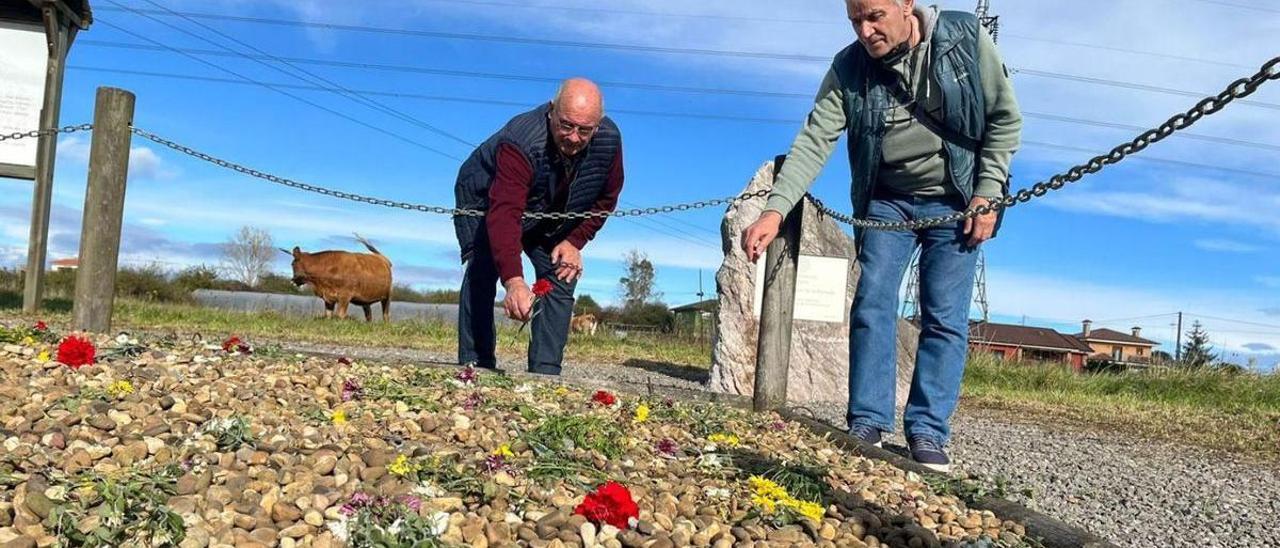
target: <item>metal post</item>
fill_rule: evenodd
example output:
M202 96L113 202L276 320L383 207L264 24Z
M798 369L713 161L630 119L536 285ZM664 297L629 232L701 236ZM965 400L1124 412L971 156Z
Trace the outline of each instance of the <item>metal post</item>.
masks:
M128 91L104 87L97 90L92 141L73 310L73 327L78 330L103 333L110 331L128 169L135 96Z
M1181 362L1181 345L1183 325L1183 313L1179 311L1178 316L1175 352L1175 362Z
M803 204L797 204L783 221L778 237L769 246L767 252L757 351L757 358L753 397L753 410L758 411L776 410L783 408L786 402L797 267L798 263ZM786 157L780 156L775 160L774 173L775 179Z
M36 176L33 194L31 220L24 291L23 310L30 315L39 311L43 294L43 290L54 167L58 134L46 134L39 137L37 152ZM39 125L39 130L55 129L59 123L65 59L70 45L71 34L70 25L53 4L45 4L42 11L48 47L45 90Z

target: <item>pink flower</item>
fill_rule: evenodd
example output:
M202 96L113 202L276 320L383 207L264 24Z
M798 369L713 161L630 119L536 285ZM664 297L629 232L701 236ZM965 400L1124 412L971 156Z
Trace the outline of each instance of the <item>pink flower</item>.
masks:
M474 367L469 365L460 370L456 375L456 379L465 384L473 384L478 379L478 374Z
M346 402L354 400L359 400L363 398L364 394L363 389L358 380L354 379L346 379L343 384L341 396L342 401Z
M675 456L677 449L676 443L672 440L668 438L664 438L657 443L655 447L658 453L667 456Z

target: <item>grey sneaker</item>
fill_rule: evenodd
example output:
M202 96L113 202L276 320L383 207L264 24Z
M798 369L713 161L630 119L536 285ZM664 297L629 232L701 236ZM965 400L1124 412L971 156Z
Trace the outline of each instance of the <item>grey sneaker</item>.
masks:
M950 461L941 444L929 437L921 435L914 435L909 438L910 450L913 460L926 467L937 472L950 473Z
M873 426L862 424L855 424L848 429L848 434L858 439L863 442L878 448L882 447L882 436L881 431Z

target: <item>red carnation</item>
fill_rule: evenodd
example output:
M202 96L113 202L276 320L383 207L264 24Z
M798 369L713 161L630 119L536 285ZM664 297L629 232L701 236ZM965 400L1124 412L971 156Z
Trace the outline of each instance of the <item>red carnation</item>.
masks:
M537 280L532 287L532 291L536 297L544 297L553 291L553 287L550 281L546 279Z
M241 339L237 336L233 335L222 343L222 347L224 351L229 353L235 351L242 343Z
M616 397L612 394L603 390L597 390L591 400L605 406L613 406L616 402Z
M615 482L611 481L599 487L595 492L587 495L582 503L576 507L575 514L581 515L598 525L602 523L607 523L619 529L628 529L632 518L638 519L638 507L627 488Z
M33 328L36 331L40 332L44 332L48 330L47 324L42 320L37 321Z
M56 357L57 361L77 370L82 366L95 364L96 347L87 339L75 336L70 336L63 339L59 344Z

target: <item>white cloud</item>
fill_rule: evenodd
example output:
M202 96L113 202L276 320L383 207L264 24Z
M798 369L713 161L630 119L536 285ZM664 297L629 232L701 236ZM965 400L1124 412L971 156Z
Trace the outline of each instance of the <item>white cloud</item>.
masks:
M1145 183L1141 181L1100 190L1088 187L1080 187L1071 192L1064 192L1042 202L1048 207L1081 213L1119 217L1157 223L1196 221L1264 229L1271 236L1280 238L1280 218L1273 213L1280 208L1280 187L1228 181L1186 177L1163 182Z
M180 173L177 169L159 156L153 149L143 146L134 146L130 148L129 171L129 177L133 180L170 180L176 177ZM68 161L79 169L87 169L90 158L91 143L88 138L77 135L63 138L58 142L58 158L64 161Z
M1255 253L1262 249L1257 246L1227 239L1197 239L1193 243L1197 248L1208 251L1235 253Z
M1269 288L1280 289L1280 276L1259 276L1255 278L1257 282Z

